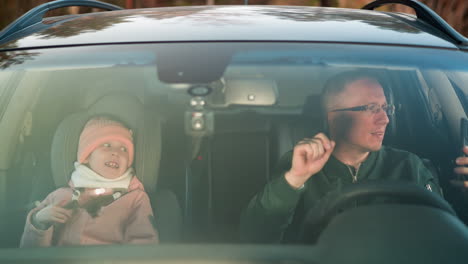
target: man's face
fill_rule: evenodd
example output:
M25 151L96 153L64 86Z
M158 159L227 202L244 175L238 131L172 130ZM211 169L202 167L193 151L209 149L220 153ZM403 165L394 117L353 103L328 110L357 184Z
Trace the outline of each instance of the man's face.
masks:
M385 111L380 110L378 113L372 113L369 111L350 111L328 112L328 119L330 126L331 137L342 147L351 150L355 150L363 152L376 151L381 148L387 124L389 123L389 119ZM354 107L371 104L376 104L380 106L386 104L386 98L383 89L379 83L371 79L360 79L347 84L344 90L333 98L333 102L329 105L329 110Z

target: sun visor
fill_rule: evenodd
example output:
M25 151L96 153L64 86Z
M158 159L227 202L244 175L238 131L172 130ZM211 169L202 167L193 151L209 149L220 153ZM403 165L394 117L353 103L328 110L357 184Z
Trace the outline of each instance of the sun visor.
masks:
M277 87L275 82L271 80L230 80L226 82L225 95L225 101L227 105L248 105L263 106L274 105L277 100Z

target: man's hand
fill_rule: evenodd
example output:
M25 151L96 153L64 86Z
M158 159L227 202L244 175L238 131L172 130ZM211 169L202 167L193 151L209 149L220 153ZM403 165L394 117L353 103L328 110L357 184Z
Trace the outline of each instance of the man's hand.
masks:
M292 166L290 170L284 175L287 181L293 188L299 188L313 175L320 171L328 160L335 146L335 142L330 140L325 134L320 133L312 138L306 138L302 140L295 146L293 151Z
M67 204L67 200L63 200L58 203L49 205L43 208L37 212L33 218L33 225L41 229L47 229L53 224L60 223L62 224L67 222L70 218L73 210L62 208Z
M467 155L466 157L462 156L456 159L456 163L458 166L454 168L455 173L462 175L468 175L468 167L465 165L468 165L468 146L464 146L463 148L463 152ZM464 188L468 189L468 181L460 180L451 180L451 183L455 186Z
M468 146L464 146L463 148L463 152L467 155L467 157L458 157L456 160L456 164L460 166L459 167L455 167L454 171L458 174L461 174L468 175L468 167L465 166L468 165L468 147Z

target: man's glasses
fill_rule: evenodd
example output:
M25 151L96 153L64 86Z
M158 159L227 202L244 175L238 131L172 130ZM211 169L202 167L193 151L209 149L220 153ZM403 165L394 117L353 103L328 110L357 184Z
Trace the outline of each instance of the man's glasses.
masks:
M395 106L392 104L386 104L382 105L374 104L369 104L367 105L358 106L354 107L346 108L332 110L329 112L349 111L363 111L375 114L379 113L382 109L387 115L387 116L391 116L394 115L395 111Z

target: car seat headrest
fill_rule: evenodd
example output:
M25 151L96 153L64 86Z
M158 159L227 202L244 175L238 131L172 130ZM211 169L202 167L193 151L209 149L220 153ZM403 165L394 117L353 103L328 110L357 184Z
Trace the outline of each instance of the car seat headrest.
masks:
M73 170L73 164L77 158L77 150L80 133L88 119L88 115L84 112L80 112L71 115L64 119L59 125L53 137L51 153L51 166L54 182L56 187L62 187L66 186Z
M140 124L141 118L144 114L144 110L142 104L136 97L124 95L109 95L101 98L94 103L89 106L87 111L90 116L103 115L107 115L116 117L120 121L121 121L127 126L132 129L133 133L138 133L138 130L143 126Z
M321 95L319 94L314 94L306 97L302 110L302 114L304 117L319 118L323 117L323 110L321 106Z
M116 95L108 95L101 98L84 111L75 113L65 118L59 125L54 136L52 144L51 159L52 173L56 187L66 186L74 167L73 165L76 159L79 136L86 122L92 117L98 115L107 115L112 116L121 121L133 131L135 150L135 159L134 166L137 176L143 184L148 192L155 191L158 174L161 151L161 127L159 117L155 114L145 114L145 110L143 105L136 97L127 95Z
M306 99L303 106L302 111L302 117L304 120L304 127L307 132L312 136L319 132L324 132L327 128L326 123L325 114L322 107L321 98L321 94L316 94L312 95L309 95Z

